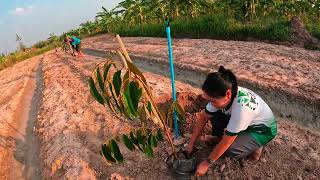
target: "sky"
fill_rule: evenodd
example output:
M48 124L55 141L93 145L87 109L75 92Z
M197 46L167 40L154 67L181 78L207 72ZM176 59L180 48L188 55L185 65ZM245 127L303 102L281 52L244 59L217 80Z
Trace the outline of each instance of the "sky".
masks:
M102 10L102 6L108 9L114 8L121 0L0 0L0 53L9 53L15 50L17 46L16 35L17 34L22 38L22 42L26 45L29 46L39 41L47 39L52 32L58 35L77 27L82 23L88 20L94 20L96 13Z

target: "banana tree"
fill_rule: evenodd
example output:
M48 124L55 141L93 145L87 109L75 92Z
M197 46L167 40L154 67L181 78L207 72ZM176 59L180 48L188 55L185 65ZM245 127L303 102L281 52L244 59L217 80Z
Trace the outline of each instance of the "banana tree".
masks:
M127 148L131 150L138 149L143 152L149 157L153 157L153 152L152 148L156 147L157 142L162 140L162 136L161 132L158 128L148 129L145 124L149 119L158 127L163 130L171 147L174 154L175 154L175 147L174 147L170 131L167 125L173 115L173 111L177 112L179 120L185 120L185 113L181 107L177 102L173 103L167 115L161 113L158 107L153 94L143 74L134 64L131 60L119 36L116 36L121 48L117 53L122 63L122 68L119 67L115 61L109 60L106 63L98 64L96 68L89 79L89 84L91 93L97 102L109 108L112 112L118 116L122 115L126 117L130 120L141 120L142 128L136 131L131 131L129 135L123 135L123 141ZM122 155L115 140L111 139L107 143L103 144L101 153L109 163L116 162L116 161L121 162L123 161Z
M80 32L83 32L85 34L91 34L95 29L95 27L93 23L89 21L88 21L84 23L81 23L79 28Z
M101 26L101 29L105 29L109 32L110 32L114 23L115 18L116 20L115 15L114 15L112 10L110 11L105 8L106 7L102 7L102 9L103 11L97 13L96 17L98 21L99 26Z
M141 24L145 23L148 19L148 15L152 10L149 8L152 6L153 2L149 0L125 0L121 2L120 2L116 8L115 7L114 12L117 14L121 14L123 18L123 20L125 20L132 24Z

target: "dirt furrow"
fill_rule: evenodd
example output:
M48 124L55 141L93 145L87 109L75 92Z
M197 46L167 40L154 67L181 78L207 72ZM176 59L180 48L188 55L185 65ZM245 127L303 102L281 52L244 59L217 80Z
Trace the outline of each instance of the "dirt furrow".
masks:
M44 59L44 82L45 88L43 92L43 105L40 110L39 125L38 133L41 141L40 157L42 161L42 172L45 178L56 179L74 179L75 177L79 179L95 179L100 176L99 166L93 165L97 163L103 164L99 154L100 143L103 141L101 133L102 128L106 126L104 119L110 117L100 105L92 105L94 102L90 94L86 83L87 77L91 72L85 71L74 65L80 60L69 57L65 58L62 54L56 54L52 53Z
M43 57L40 61L38 68L36 72L35 82L36 84L36 88L33 95L29 112L29 118L26 129L26 138L25 142L26 146L25 159L27 166L24 171L24 177L27 179L38 180L42 179L41 176L40 168L39 155L39 147L40 149L39 139L35 132L37 124L37 120L38 112L42 102L43 94L42 96L43 84Z
M36 71L31 75L31 78L26 86L25 91L23 95L24 98L20 104L22 108L20 113L16 114L16 120L20 119L18 131L23 133L19 133L16 135L22 139L16 142L14 160L10 172L10 179L30 179L40 180L41 178L40 166L38 158L39 152L39 141L37 136L35 132L37 120L38 109L40 105L41 101L42 79L42 62L43 58L41 58L38 63L36 67Z
M37 137L34 131L37 119L37 112L39 104L39 99L41 99L41 80L42 56L38 56L26 61L19 63L11 68L5 70L0 73L0 84L2 92L0 99L2 103L0 106L1 111L0 118L0 139L1 143L0 148L1 151L0 156L0 163L1 167L0 172L0 179L41 179L41 174L39 170L38 151L38 142ZM4 78L4 83L2 80Z

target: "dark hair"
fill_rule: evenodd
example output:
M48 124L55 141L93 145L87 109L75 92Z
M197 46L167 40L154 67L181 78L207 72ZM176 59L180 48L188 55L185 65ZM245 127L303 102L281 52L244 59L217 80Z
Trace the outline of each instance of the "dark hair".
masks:
M224 97L228 89L231 89L232 94L231 99L231 103L237 94L238 88L237 78L230 70L226 69L222 66L220 66L218 72L210 73L207 77L205 81L202 86L202 90L207 93L210 97L219 98Z

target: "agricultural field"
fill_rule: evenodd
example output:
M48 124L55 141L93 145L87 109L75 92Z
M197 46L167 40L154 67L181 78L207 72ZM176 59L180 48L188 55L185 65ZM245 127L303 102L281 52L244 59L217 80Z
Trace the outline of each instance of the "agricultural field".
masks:
M149 158L141 152L128 150L123 144L118 143L124 158L124 162L109 166L105 159L101 154L101 145L110 138L114 138L121 133L128 133L139 125L138 121L115 115L110 109L98 103L91 94L88 80L99 63L104 63L111 58L120 65L121 59L114 54L120 48L114 36L106 34L83 39L84 57L75 57L64 53L61 49L49 51L0 71L0 167L0 179L106 179L111 178L122 179L175 179L171 171L172 167L165 162L171 151L169 143L165 141L158 144L154 149L154 158ZM320 175L320 115L320 52L307 50L302 48L268 44L261 42L227 41L207 39L173 39L172 43L176 74L177 99L186 114L186 122L181 125L187 142L199 113L207 103L202 97L201 86L208 72L216 71L220 65L232 70L239 79L240 85L252 89L265 99L275 113L279 128L279 132L276 138L266 146L259 161L255 163L244 160L236 160L228 158L221 158L209 169L208 174L202 177L190 177L194 179L318 179ZM155 97L158 107L169 105L171 99L171 86L166 39L146 37L127 37L122 39L133 62L142 72ZM197 145L199 150L196 154L197 160L202 160L212 147L200 141ZM211 133L207 124L206 133Z

